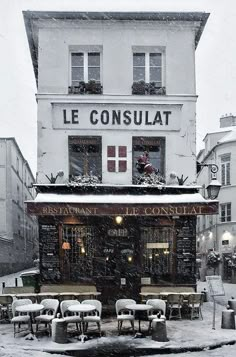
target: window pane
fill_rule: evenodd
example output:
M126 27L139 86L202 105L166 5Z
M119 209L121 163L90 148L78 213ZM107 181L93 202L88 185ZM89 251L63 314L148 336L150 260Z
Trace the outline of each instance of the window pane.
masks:
M95 66L99 67L100 65L100 53L89 53L88 56L88 66Z
M133 79L134 81L145 80L145 68L139 67L134 67L133 72Z
M107 146L107 156L110 157L115 157L115 151L116 147L114 146Z
M107 168L108 172L115 172L115 162L116 164L115 160L108 160L107 163Z
M73 69L72 67L72 81L83 81L84 79L84 73L83 68L78 67L74 67Z
M127 161L123 160L119 160L119 172L126 172L127 170Z
M72 56L72 66L83 66L84 64L84 57L83 53L72 53L71 58Z
M230 185L230 163L228 163L230 162L226 163L226 184L229 185Z
M143 53L134 53L133 56L133 65L136 66L145 66L145 54Z
M88 80L95 79L93 80L99 81L100 79L100 67L89 67L88 70Z
M154 81L157 82L161 82L161 68L153 67L151 67L150 70L150 82Z
M125 146L119 146L119 157L126 157L127 155L127 147Z
M161 66L161 54L157 53L151 53L150 56L150 66Z

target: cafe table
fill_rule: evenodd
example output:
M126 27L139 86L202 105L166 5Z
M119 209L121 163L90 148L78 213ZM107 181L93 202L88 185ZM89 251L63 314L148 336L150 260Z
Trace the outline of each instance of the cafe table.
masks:
M141 333L141 322L142 316L144 311L147 311L153 308L151 305L145 304L127 304L126 307L128 310L132 310L135 311L135 317L137 317L138 318L139 326L138 332Z
M30 319L30 323L31 333L34 338L35 334L33 328L33 314L40 311L45 307L41 304L33 303L35 304L29 304L17 306L16 309L17 312L25 313L29 313Z
M97 308L93 305L89 304L81 304L77 303L79 304L72 305L68 307L69 312L80 313L81 315L80 314L82 322L81 325L81 332L82 332L80 336L79 337L79 338L83 344L86 341L84 341L87 336L84 333L84 314L94 311Z

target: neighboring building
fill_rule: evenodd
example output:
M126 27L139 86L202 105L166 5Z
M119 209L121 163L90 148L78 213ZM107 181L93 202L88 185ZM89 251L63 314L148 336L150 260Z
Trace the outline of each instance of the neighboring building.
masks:
M195 286L196 282L196 215L217 213L218 205L205 200L199 193L196 184L196 125L195 51L208 17L206 13L124 13L32 12L28 11L23 13L38 89L38 155L37 196L35 200L27 203L28 212L39 216L41 277L43 282L94 282L102 293L102 300L108 302L120 296L135 296L144 284ZM154 183L144 184L151 176Z
M35 189L32 187L35 181L28 163L23 156L14 138L0 138L0 276L24 269L33 265L33 256L38 252L38 224L36 218L27 214L24 202L35 197Z
M236 167L235 163L236 155L236 117L230 114L220 118L220 130L207 134L204 139L205 148L199 152L197 159L200 164L217 164L219 169L217 174L217 178L220 182L222 186L218 198L220 205L220 215L204 216L198 217L197 234L197 251L201 257L204 268L209 250L215 250L219 252L221 256L221 264L220 269L223 279L227 280L231 278L231 266L230 266L232 254L236 252ZM211 173L209 167L203 167L198 176L198 184L206 187L211 179Z

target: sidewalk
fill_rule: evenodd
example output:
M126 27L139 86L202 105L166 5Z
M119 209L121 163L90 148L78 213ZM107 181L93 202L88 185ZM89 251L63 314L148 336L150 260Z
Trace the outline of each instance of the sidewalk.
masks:
M95 337L90 339L84 343L78 342L75 338L70 340L68 344L58 344L51 341L51 338L43 336L36 340L31 341L25 340L24 335L18 335L14 340L13 333L13 326L9 324L0 324L0 346L6 345L8 348L12 346L12 350L19 350L19 356L21 356L23 351L37 351L64 354L71 356L97 356L120 356L124 357L133 356L140 356L156 354L183 352L186 351L200 351L205 349L218 347L222 345L236 342L236 330L227 330L221 329L221 312L224 307L217 304L216 313L216 329L212 330L212 311L213 305L211 302L203 303L203 314L204 320L199 319L191 320L188 319L167 321L167 333L169 341L163 343L154 341L149 337L138 339L134 339L132 333L127 330L125 335L121 336L117 336L117 325L116 318L104 319L102 325L102 330L105 337ZM147 329L147 322L143 322L141 326L143 330Z

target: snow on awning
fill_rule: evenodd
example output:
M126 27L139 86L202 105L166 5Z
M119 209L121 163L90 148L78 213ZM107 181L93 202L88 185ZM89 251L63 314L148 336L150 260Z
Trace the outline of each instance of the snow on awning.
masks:
M218 213L218 201L211 201L204 199L200 193L187 194L157 195L145 194L141 195L121 194L85 194L81 195L77 194L66 194L44 193L39 193L34 201L27 201L27 209L29 214L42 215L90 215L133 215L156 216L191 215L214 214Z

